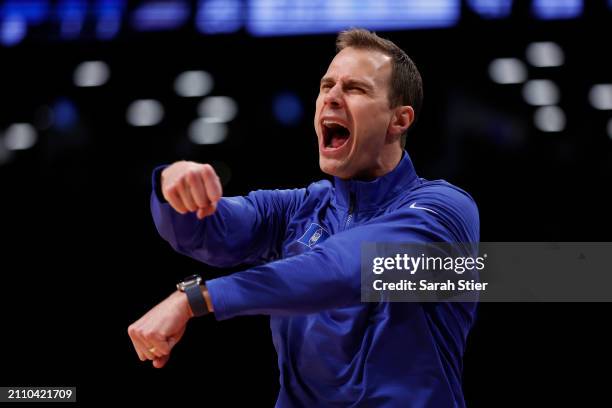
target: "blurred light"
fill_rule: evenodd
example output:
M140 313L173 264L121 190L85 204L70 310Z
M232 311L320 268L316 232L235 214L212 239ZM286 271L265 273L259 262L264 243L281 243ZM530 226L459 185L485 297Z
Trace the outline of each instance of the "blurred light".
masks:
M282 124L285 125L290 126L298 124L302 117L303 111L302 103L301 102L297 95L291 92L284 92L275 96L273 103L273 110L275 118Z
M103 40L110 40L118 34L121 24L122 17L126 4L126 0L98 0L95 6L98 19L96 26L96 37Z
M28 24L36 25L42 23L48 15L49 9L49 0L6 0L2 6L0 6L0 17L2 18L13 15L19 16Z
M146 3L137 8L133 13L131 22L134 29L141 31L170 30L177 29L186 23L190 15L189 5L182 1L173 0L175 1L155 1Z
M78 114L76 106L71 100L64 98L60 98L52 105L54 127L58 130L63 131L68 131L76 125L78 117Z
M561 47L557 44L553 42L534 42L527 47L526 54L527 59L530 64L536 67L555 67L563 65L564 61L564 53Z
M534 119L535 125L538 129L544 132L557 132L562 131L565 127L566 122L566 118L563 110L556 106L545 106L537 109L534 115Z
M4 146L9 150L23 150L31 148L37 142L37 133L35 129L31 124L25 123L16 123L11 125L6 129L4 139Z
M583 5L583 0L532 0L532 11L535 16L541 19L566 19L578 17L582 13Z
M591 104L595 109L604 110L612 110L612 84L595 84L591 89L589 93L589 99Z
M0 41L3 45L8 46L12 46L17 44L22 41L25 37L27 33L27 26L26 22L24 18L18 15L11 15L2 18L2 21L0 21Z
M468 0L468 3L472 9L482 17L491 19L508 17L511 13L512 9L513 0Z
M118 34L120 27L121 20L120 17L121 16L108 14L100 17L97 23L96 28L96 35L98 39L107 40L114 38Z
M188 134L191 141L196 144L215 144L223 142L227 136L227 127L225 123L220 123L215 121L211 121L207 118L199 118L194 120L189 127Z
M87 12L87 2L84 0L61 0L57 7L57 14L61 23L61 27L60 29L62 37L69 39L77 38L80 34L82 29L84 20Z
M229 33L237 31L242 27L244 16L242 8L243 6L242 2L238 0L200 0L195 19L197 29L201 32L206 34Z
M253 0L247 3L249 7L247 29L252 35L261 36L316 33L333 32L356 26L376 30L389 30L450 27L456 24L460 17L462 3L458 0L399 0L394 2L375 0L363 0L358 3L350 1L307 1L289 2L285 0Z
M100 86L107 82L110 72L108 65L102 61L85 61L78 65L74 72L73 78L76 86L83 87L93 87Z
M225 96L215 96L211 97L207 97L199 104L198 109L199 116L209 119L209 122L228 122L234 119L237 113L238 109L237 103L232 98Z
M515 84L524 82L527 78L527 70L523 62L515 58L500 58L494 60L490 63L488 71L491 78L494 82L501 84Z
M526 102L531 105L538 106L554 105L560 100L560 92L556 84L550 80L542 79L530 80L523 86L523 96Z
M96 14L100 15L109 14L121 14L125 11L126 7L127 0L96 0L95 3L95 10Z
M140 100L136 100L130 104L127 110L127 119L128 123L134 126L153 126L159 123L163 119L164 113L164 109L160 102L152 99L144 99Z
M174 88L177 94L184 97L201 97L209 93L213 86L213 79L211 75L204 71L186 71L178 75L174 83Z
M83 20L75 17L76 18L68 18L62 21L61 26L61 33L63 38L68 39L73 39L77 38L80 34L83 24Z

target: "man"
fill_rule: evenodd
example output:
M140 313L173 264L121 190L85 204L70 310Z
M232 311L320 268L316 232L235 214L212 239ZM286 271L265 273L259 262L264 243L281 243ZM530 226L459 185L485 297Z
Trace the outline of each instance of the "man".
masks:
M240 315L270 314L273 339L278 355L281 387L276 407L366 406L371 407L464 407L461 385L462 359L466 338L475 316L476 303L360 303L360 246L363 241L396 242L476 242L480 239L477 206L468 194L442 180L428 181L418 177L404 148L405 134L415 120L421 106L422 92L421 76L410 58L394 44L363 29L344 31L337 38L338 52L321 81L314 122L319 144L319 160L322 171L335 177L332 183L323 180L299 190L252 191L248 196L223 198L220 182L211 166L182 161L155 171L151 206L157 230L175 250L218 268L247 263L255 266L235 274L202 282L194 278L183 283L180 289L131 325L128 331L141 361L152 360L155 367L162 367L192 316L213 312L217 321Z

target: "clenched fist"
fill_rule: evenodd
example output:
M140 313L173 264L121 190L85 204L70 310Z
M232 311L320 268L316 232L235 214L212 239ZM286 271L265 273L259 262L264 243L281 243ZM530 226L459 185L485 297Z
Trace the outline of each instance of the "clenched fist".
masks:
M187 297L184 293L176 291L166 299L160 303L131 325L128 327L128 333L135 349L141 361L152 360L154 367L159 368L163 367L168 360L172 349L182 337L185 331L188 320L192 317L192 313L188 303Z
M217 204L222 195L222 189L220 181L213 167L208 164L202 164L194 162L184 161L179 161L164 169L161 174L161 188L163 196L176 211L182 214L189 212L197 212L197 217L200 219L212 214L216 211Z

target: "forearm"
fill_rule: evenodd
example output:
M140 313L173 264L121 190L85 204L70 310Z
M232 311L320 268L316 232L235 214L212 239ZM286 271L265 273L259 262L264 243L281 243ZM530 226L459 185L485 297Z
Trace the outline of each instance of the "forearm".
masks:
M330 251L326 254L322 251L308 253L263 265L206 282L217 320L222 320L236 316L260 314L271 315L284 315L307 314L357 303L360 299L360 273L359 258L346 256L346 262L340 263L333 259L338 253Z
M298 192L290 190L259 191L251 192L248 196L226 197L219 199L214 213L200 220L193 212L179 213L160 196L159 181L162 166L155 170L153 177L153 192L151 196L151 210L155 225L159 233L176 251L215 267L231 267L241 264L259 264L279 258L278 243L282 238L286 220L293 210Z
M410 210L379 218L378 223L362 225L336 234L306 253L252 268L227 276L211 280L206 282L215 311L215 317L220 320L240 315L264 314L271 315L287 315L315 313L324 310L347 306L359 303L361 299L361 242L374 240L381 242L453 242L452 238L443 226L423 211Z

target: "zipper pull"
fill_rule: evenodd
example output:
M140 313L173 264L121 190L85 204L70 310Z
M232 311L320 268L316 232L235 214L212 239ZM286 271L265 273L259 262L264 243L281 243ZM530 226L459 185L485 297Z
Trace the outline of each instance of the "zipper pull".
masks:
M349 204L349 208L347 218L345 225L345 229L348 227L353 217L354 208L355 204L355 196L353 192L351 192L350 195Z

